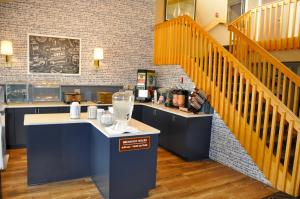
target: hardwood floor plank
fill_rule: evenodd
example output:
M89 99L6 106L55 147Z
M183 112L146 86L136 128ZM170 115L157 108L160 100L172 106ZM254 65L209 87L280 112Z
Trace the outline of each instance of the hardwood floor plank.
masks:
M259 199L278 191L246 176L212 160L208 160L187 162L159 147L158 152L157 187L149 192L149 198L154 199L165 199L184 198L199 199L203 198L208 199L227 199L236 198ZM71 199L103 199L90 178L85 178L60 182L51 183L43 185L31 186L27 186L27 161L25 149L9 150L10 157L8 167L2 174L2 190L4 199Z

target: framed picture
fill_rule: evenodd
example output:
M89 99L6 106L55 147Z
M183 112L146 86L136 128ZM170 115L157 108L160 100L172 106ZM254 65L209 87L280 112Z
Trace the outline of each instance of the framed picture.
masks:
M80 75L81 72L80 63L81 50L80 46L81 40L78 38L64 37L44 35L32 34L28 34L28 74L55 74L76 75Z
M190 17L195 20L196 4L196 0L166 0L165 3L165 9L166 7L165 14L165 20L169 20L177 17L180 16L186 15Z

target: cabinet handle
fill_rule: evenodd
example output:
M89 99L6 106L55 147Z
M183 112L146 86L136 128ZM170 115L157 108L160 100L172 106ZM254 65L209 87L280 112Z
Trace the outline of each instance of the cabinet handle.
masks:
M174 115L172 115L172 122L175 122L176 120L176 116Z
M153 115L157 115L157 111L155 110L153 110Z

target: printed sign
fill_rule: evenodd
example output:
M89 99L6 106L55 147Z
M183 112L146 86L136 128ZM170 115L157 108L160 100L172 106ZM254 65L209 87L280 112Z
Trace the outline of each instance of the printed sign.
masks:
M124 138L120 138L119 141L119 151L122 152L132 151L139 150L143 150L150 149L151 144L151 140L150 136L143 136L145 137L140 137Z

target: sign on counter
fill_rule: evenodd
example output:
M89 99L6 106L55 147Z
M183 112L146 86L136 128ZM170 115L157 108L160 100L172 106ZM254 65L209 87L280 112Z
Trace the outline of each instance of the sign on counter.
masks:
M151 140L150 136L144 136L142 137L124 138L120 138L119 141L119 151L122 152L132 151L139 150L143 150L150 149L151 145Z

